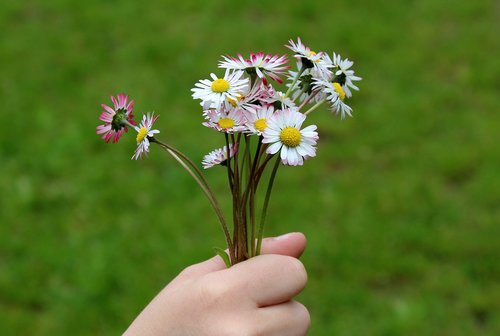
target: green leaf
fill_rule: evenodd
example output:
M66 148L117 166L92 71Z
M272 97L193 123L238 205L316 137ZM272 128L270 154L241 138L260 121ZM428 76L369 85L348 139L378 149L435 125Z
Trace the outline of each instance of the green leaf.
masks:
M225 250L222 249L218 247L215 247L213 248L217 255L219 255L223 260L227 268L230 268L231 264L230 259L228 255Z

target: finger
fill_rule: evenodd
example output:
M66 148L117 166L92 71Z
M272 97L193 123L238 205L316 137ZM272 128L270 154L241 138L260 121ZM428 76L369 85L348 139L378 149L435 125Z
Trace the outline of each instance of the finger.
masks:
M258 309L256 312L256 319L259 321L258 330L255 330L256 334L269 335L269 336L280 335L301 336L306 335L310 325L310 315L306 307L297 301L287 301L287 302Z
M307 273L302 263L294 257L271 254L258 256L241 263L235 265L229 269L223 271L225 283L237 290L243 290L248 298L260 307L276 304L288 301L303 290L307 281Z
M293 233L288 233L277 237L267 238L263 239L262 245L261 254L275 254L286 255L298 258L300 257L305 249L307 241L305 235L299 232L295 232Z
M304 251L306 244L306 239L304 234L298 232L281 235L277 237L265 238L262 242L262 254L275 254L286 255L298 258ZM200 276L208 273L226 269L226 267L221 257L217 256L205 261L188 267L178 277L185 278L187 277L192 278Z

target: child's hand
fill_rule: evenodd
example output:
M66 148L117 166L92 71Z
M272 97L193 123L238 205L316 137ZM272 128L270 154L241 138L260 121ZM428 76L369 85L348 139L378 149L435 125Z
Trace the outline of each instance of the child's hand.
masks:
M227 269L220 257L215 257L204 262L190 266L183 271L157 295L136 319L124 335L173 335L192 336L256 335L305 335L309 327L310 317L306 308L301 304L292 300L306 285L307 275L303 264L297 259L302 253L307 243L302 233L294 233L274 238L268 238L263 241L262 250L263 254Z

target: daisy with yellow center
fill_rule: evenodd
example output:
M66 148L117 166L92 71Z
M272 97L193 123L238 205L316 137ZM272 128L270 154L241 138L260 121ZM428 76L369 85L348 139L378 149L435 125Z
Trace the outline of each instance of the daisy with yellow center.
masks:
M247 120L246 125L248 132L253 134L260 135L263 133L268 126L268 121L274 113L274 109L273 105L263 105L257 109L252 113L248 111L245 115Z
M230 101L237 102L241 97L240 92L245 92L249 85L249 81L247 78L243 78L243 71L232 71L227 70L223 78L218 78L215 74L211 73L210 76L212 80L204 79L195 84L195 88L191 89L193 99L201 99L201 105L208 109L208 108L219 109L223 103L227 103Z
M231 133L242 131L246 129L245 124L244 126L246 120L244 114L244 110L240 108L232 108L227 112L223 105L220 111L214 110L209 110L204 113L206 117L207 121L203 123L204 126L215 129L220 132Z
M268 122L268 126L262 134L264 138L262 142L270 144L266 151L267 153L273 155L280 151L280 157L283 164L292 166L303 165L303 160L316 156L316 150L315 148L318 137L317 128L314 124L301 129L302 125L306 118L306 116L294 109L285 109L275 112Z
M328 102L333 113L337 114L340 113L341 115L341 119L344 119L346 115L352 117L352 108L345 103L346 98L348 97L345 90L346 87L337 82L332 82L325 80L316 80L314 83L315 86L319 88L320 92L317 96L324 100Z
M344 91L348 99L352 96L351 89L358 91L360 89L352 82L356 81L360 81L362 78L355 75L354 70L350 69L353 64L353 62L348 59L342 59L340 55L334 52L331 59L329 55L325 55L325 62L330 63L333 71L333 77L335 81L341 84Z
M137 135L136 137L137 147L132 158L136 160L140 158L141 160L145 154L147 156L149 151L149 147L150 143L149 138L155 137L153 136L161 131L157 130L152 130L152 126L156 121L158 117L151 113L147 113L149 114L144 115L140 125L136 127Z

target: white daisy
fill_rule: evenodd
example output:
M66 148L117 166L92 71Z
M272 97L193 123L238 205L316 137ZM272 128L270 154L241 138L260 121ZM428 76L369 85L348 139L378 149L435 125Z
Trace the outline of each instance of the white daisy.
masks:
M316 151L315 147L318 137L318 133L314 130L318 129L315 125L311 125L301 130L302 124L306 118L306 116L294 109L286 109L276 112L268 121L268 126L263 133L263 143L267 143L271 144L266 151L269 154L276 154L279 150L282 164L295 166L302 165L304 160L316 156Z
M213 110L208 110L203 112L207 121L203 123L204 126L215 129L220 132L231 133L238 132L246 130L246 125L245 127L246 120L243 109L239 108L232 108L228 110L223 108L221 111Z
M325 99L328 101L333 112L337 114L340 112L341 115L341 119L344 119L346 115L352 117L352 108L345 103L346 93L344 90L343 86L336 82L332 82L321 80L314 83L321 87L321 92L325 94Z
M220 148L213 151L204 156L202 163L203 168L206 169L210 168L216 165L221 165L219 164L225 165L225 163L227 159L227 147L225 146L222 148ZM229 152L230 158L233 157L236 152L237 152L238 146L237 144L230 144L229 148Z
M273 105L264 105L255 111L255 113L246 113L247 120L246 125L248 132L255 134L260 136L268 126L268 121L274 113L274 109Z
M191 89L193 98L202 100L201 105L207 108L213 108L218 109L223 103L229 99L236 101L241 97L240 92L247 90L249 84L249 80L245 78L242 78L243 72L239 71L231 72L227 69L223 78L219 78L213 73L210 74L212 80L204 79L195 84L195 88Z
M362 78L354 75L354 70L350 69L353 64L353 62L348 59L342 59L340 55L334 52L332 59L327 55L325 55L325 59L332 64L334 73L334 77L332 81L339 82L342 86L348 98L352 96L350 89L359 90L359 88L352 82L361 80Z
M147 113L149 114L144 115L139 127L134 127L138 133L136 139L137 143L137 147L132 158L136 160L140 158L141 160L149 151L149 147L150 143L148 138L152 137L156 134L161 132L158 130L153 130L151 129L153 125L156 121L158 117L151 113Z

